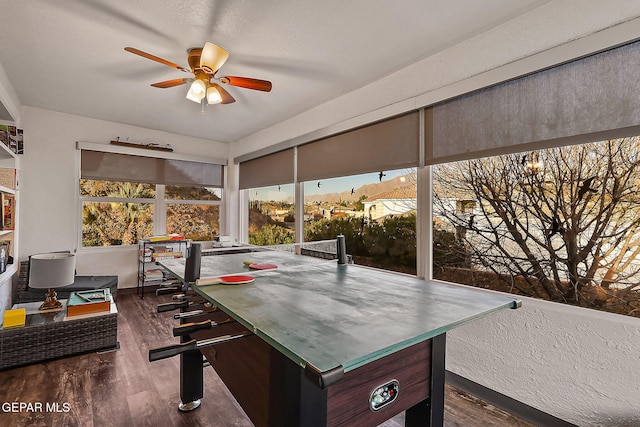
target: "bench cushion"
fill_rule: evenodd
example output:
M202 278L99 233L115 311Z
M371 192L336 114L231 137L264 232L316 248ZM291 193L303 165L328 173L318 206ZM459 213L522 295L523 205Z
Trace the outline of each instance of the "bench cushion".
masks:
M117 295L118 275L111 276L75 276L75 280L73 284L60 288L56 288L57 299L67 299L71 292L81 290L88 290L109 288L111 294L114 301L116 301ZM41 289L31 288L27 286L29 262L25 261L20 263L20 271L17 289L14 295L14 303L22 303L38 301L44 301L45 295L48 293L48 289Z

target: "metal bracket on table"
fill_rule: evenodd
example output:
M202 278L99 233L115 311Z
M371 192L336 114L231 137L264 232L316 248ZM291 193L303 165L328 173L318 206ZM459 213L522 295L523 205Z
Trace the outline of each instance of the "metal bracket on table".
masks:
M196 316L215 312L219 310L216 306L211 306L213 307L206 309L208 310L200 310L202 309L188 311L174 314L174 319L178 320Z
M199 295L195 293L193 293L187 294L188 290L184 291L182 289L179 293L172 295L172 300L177 301L191 300L192 301L199 300L199 301L204 299Z
M193 305L202 305L208 308L213 305L208 301L203 299L198 301L192 301L184 300L180 302L159 304L157 307L157 311L158 313L176 310L179 309L186 309Z
M207 330L220 325L233 322L235 320L228 318L218 322L211 320L206 320L199 322L185 323L177 327L173 327L173 336L176 337L190 334L197 331L202 330Z
M149 361L151 362L167 358L198 349L202 347L206 347L227 342L248 336L253 334L246 330L245 332L233 335L225 335L199 341L193 340L183 343L156 349L149 350Z
M514 300L511 307L509 308L513 309L517 309L521 307L522 305L522 301L520 300Z
M305 376L309 379L316 385L322 389L324 389L342 380L345 374L343 366L339 366L335 368L323 372L319 370L311 364L307 363L305 367Z
M179 287L163 287L156 289L156 296L164 295L173 293L181 291L181 288Z

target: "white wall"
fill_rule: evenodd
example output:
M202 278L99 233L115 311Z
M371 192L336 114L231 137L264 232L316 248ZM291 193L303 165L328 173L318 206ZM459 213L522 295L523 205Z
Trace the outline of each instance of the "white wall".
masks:
M106 274L119 276L119 287L135 287L137 282L136 248L77 248L80 219L78 202L77 159L76 141L108 144L119 136L134 142L156 142L160 144L172 144L176 153L198 155L216 158L227 158L227 144L219 142L156 131L143 128L29 107L23 107L21 113L22 125L24 129L25 153L21 158L20 191L20 258L24 259L31 254L45 251L78 249L77 268L79 275Z

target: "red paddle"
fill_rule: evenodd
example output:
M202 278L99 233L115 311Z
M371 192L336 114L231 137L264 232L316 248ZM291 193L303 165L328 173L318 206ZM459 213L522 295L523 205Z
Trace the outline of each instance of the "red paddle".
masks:
M227 285L234 285L245 284L253 282L255 278L251 276L241 275L228 275L230 276L213 277L207 278L203 278L196 280L196 286L200 286L220 284Z
M273 264L265 263L255 263L249 265L249 268L255 270L262 270L273 269L277 268L277 265Z

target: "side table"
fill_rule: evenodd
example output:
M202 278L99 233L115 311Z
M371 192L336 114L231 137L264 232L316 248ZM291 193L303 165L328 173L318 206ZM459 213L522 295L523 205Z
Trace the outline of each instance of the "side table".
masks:
M64 307L60 312L42 313L37 310L41 302L15 304L12 309L25 307L27 311L25 326L0 330L0 369L10 368L51 359L85 352L118 347L117 336L117 308L112 301L110 312L98 313L72 317L66 317L66 306L67 300L60 300Z

